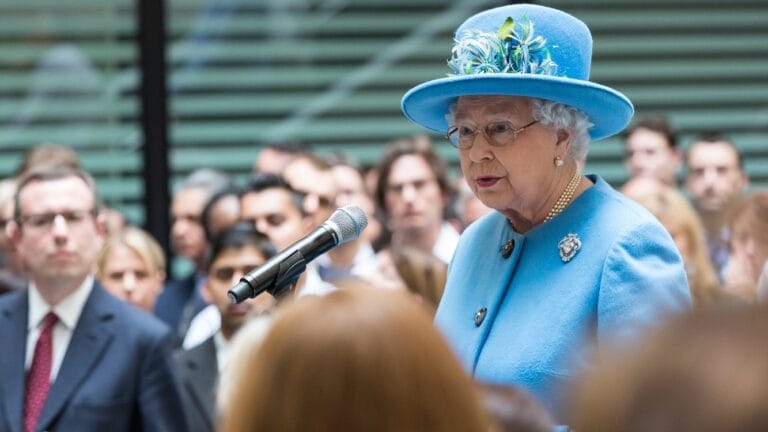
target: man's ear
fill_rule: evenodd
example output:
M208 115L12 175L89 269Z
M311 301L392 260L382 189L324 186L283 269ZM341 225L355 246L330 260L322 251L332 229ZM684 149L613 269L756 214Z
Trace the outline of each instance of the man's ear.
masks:
M5 228L5 235L9 238L14 249L17 250L18 243L21 239L22 232L21 231L21 227L15 220L10 220L7 224Z
M208 278L206 278L200 289L200 294L207 304L213 304L214 300L210 292L211 292L210 282L209 284Z

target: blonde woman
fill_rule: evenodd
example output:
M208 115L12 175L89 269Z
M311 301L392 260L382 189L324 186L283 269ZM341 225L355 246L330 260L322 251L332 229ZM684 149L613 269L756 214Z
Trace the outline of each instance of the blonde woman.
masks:
M654 187L650 187L633 198L645 207L655 216L670 233L683 259L694 306L698 307L710 305L723 299L724 295L720 290L718 278L708 255L703 225L695 211L686 198L678 191L671 187L658 183Z
M152 314L158 296L162 290L166 275L166 265L164 253L156 240L146 232L136 227L126 227L109 237L98 258L97 265L97 279L109 293Z

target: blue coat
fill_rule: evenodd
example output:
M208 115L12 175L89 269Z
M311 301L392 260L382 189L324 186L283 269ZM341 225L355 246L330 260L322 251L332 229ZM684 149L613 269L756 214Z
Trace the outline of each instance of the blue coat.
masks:
M610 339L627 340L643 328L655 323L665 314L690 308L691 300L682 261L669 234L651 214L613 189L598 176L588 176L596 184L581 195L557 217L523 235L516 233L502 213L493 212L471 225L463 234L450 266L446 289L436 315L436 322L468 370L481 381L520 386L529 391L560 420L566 384L588 364L591 342L600 346ZM567 263L561 258L558 243L571 232L581 240L581 248ZM516 243L507 259L500 252L509 239Z
M170 329L154 317L112 296L96 283L82 310L55 381L51 385L48 398L39 419L37 430L60 431L127 431L187 431L178 380L173 370L172 344L173 338ZM0 296L0 344L4 353L0 356L0 431L21 432L25 387L25 350L27 334L28 292L24 290Z

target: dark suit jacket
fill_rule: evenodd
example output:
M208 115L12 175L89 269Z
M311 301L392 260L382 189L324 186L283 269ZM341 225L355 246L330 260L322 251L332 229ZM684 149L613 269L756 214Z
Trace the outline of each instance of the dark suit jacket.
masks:
M209 432L215 430L216 420L215 410L216 390L218 378L218 370L216 354L216 346L212 336L202 343L186 351L178 351L175 356L179 374L182 384L185 408L191 431Z
M207 305L199 289L197 289L197 280L200 276L196 273L194 273L186 278L178 280L171 280L167 281L156 302L154 314L163 321L174 331L178 339L177 347L181 345L192 318Z
M96 283L83 308L55 381L51 385L49 395L40 417L37 430L60 431L106 431L110 432L133 431L186 431L187 427L183 411L178 379L173 369L172 348L172 335L169 329L157 319L129 304L114 298ZM0 431L22 432L25 385L25 360L28 312L28 290L0 296L0 346L4 352L0 359Z

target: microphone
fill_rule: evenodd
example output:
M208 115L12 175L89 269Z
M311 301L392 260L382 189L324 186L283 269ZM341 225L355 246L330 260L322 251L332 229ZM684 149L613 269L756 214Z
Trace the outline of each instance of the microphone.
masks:
M306 267L307 263L335 246L358 238L360 234L366 227L368 223L368 219L364 211L356 206L351 205L336 209L330 218L308 235L294 243L269 260L264 264L244 275L234 287L228 291L228 297L232 303L240 303L249 298L253 298L265 291L277 297L288 287L294 284Z

